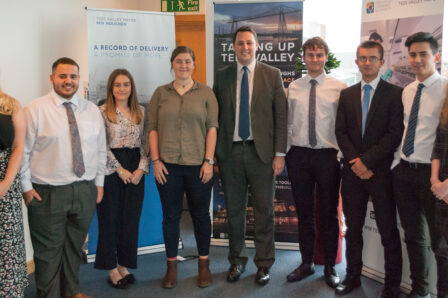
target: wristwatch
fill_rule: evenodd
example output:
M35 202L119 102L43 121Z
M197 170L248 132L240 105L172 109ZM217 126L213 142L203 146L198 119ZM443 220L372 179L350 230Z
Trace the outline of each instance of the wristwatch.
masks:
M211 165L214 165L215 163L214 159L205 159L203 160Z

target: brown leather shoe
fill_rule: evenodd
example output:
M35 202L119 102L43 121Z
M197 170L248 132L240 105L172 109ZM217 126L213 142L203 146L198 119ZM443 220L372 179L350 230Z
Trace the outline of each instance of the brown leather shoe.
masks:
M83 293L78 293L78 294L71 296L66 297L68 298L92 298L92 297L87 295Z
M210 271L209 268L209 259L199 259L198 262L198 274L197 283L199 287L203 288L207 287L211 284L212 280L212 276Z
M167 270L162 282L162 287L166 289L170 289L175 287L177 276L177 260L172 260L174 261L167 261Z

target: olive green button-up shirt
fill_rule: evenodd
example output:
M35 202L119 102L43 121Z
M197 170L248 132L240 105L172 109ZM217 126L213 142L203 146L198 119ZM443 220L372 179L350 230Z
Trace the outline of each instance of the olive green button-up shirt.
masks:
M211 88L207 86L195 81L193 87L182 96L177 93L172 83L160 86L156 89L149 104L149 110L147 119L149 131L154 130L158 132L159 158L165 162L182 165L202 165L205 155L205 147L206 135L209 128L214 127L218 128L218 104L215 96Z

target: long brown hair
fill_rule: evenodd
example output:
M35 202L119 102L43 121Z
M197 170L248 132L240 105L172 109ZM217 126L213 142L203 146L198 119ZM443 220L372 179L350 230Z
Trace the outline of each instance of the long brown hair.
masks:
M139 107L134 80L131 74L125 69L115 69L110 75L108 80L107 87L107 96L105 104L106 104L105 109L108 120L114 123L118 122L116 111L116 106L115 99L113 95L113 85L116 79L119 75L123 75L129 78L131 85L131 93L128 100L128 105L130 109L131 117L131 121L136 124L138 124L142 121L143 117L143 113Z
M444 128L448 128L448 83L446 87L445 97L442 109L440 116L440 126Z
M4 93L0 90L0 114L9 115L10 115L14 112L15 100L14 98Z

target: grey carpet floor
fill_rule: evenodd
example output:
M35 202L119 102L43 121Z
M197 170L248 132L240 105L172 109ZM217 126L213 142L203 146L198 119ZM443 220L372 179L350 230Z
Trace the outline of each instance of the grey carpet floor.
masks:
M126 290L116 289L106 284L107 272L94 269L92 264L81 265L79 276L81 284L85 293L96 298L105 297L199 297L255 297L259 298L268 297L278 298L283 297L314 297L318 298L331 297L341 297L334 294L334 290L326 285L323 276L323 266L316 266L316 273L300 282L290 283L286 281L286 275L296 268L300 263L300 253L296 251L276 250L276 263L271 269L271 281L264 287L257 285L254 280L256 268L252 261L254 254L254 249L249 249L249 256L250 260L240 280L235 283L227 283L225 276L229 265L227 259L227 247L211 247L210 256L210 266L213 276L213 284L207 288L203 289L196 287L197 265L197 259L180 262L178 266L178 283L174 289L167 290L159 287L165 272L165 253L159 253L138 256L138 269L132 270L138 282ZM188 211L183 212L181 234L185 248L178 253L183 256L197 255L196 246L190 217ZM344 297L351 298L370 298L377 297L383 285L371 279L362 277L362 286ZM31 273L30 278L31 282L25 293L25 298L35 298L35 290L34 277ZM345 260L335 268L343 278L345 272Z

